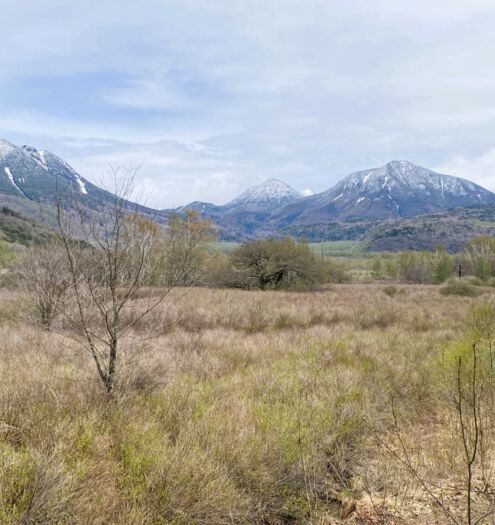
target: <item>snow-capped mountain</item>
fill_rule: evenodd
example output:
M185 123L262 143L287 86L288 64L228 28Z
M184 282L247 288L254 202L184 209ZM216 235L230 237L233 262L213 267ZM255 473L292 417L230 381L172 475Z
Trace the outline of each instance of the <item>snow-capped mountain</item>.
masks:
M237 197L223 206L226 209L243 208L247 211L255 211L266 210L268 206L272 209L281 206L297 201L303 197L302 193L296 190L284 182L276 179L270 179L262 183L249 188Z
M325 238L337 239L361 234L376 221L414 217L448 210L479 207L494 208L495 194L467 180L437 173L406 161L393 161L381 167L357 172L346 177L330 189L313 195L298 191L280 180L272 179L251 187L227 204L221 205L198 201L174 210L157 210L135 205L140 212L164 223L172 212L181 213L186 209L193 209L217 226L219 237L225 240L238 240L289 234L321 240ZM69 204L73 199L83 201L90 209L103 209L116 198L113 194L98 187L80 175L62 159L51 153L28 146L18 146L0 139L0 204L32 217L39 211L38 202L54 205L59 196L70 195Z
M341 216L371 216L375 217L394 216L406 217L454 207L463 207L487 204L495 202L495 195L487 190L467 180L447 175L440 174L406 161L393 161L380 168L367 170L351 174L329 191L320 195L320 202L334 203Z
M373 219L409 217L457 207L465 207L480 206L495 203L495 194L470 181L452 176L440 174L406 161L393 161L381 167L353 173L328 190L306 198L283 209L277 217L278 221L285 221L305 223L327 221L343 221L351 219Z
M67 162L50 152L37 149L31 146L17 146L5 140L0 139L0 195L2 203L18 210L30 209L26 201L38 203L55 204L59 195L64 203L64 197L84 201L87 206L94 209L102 208L114 201L114 195L93 184L78 174ZM137 207L144 213L159 213L141 206Z
M30 146L16 146L6 140L0 140L0 192L15 197L23 197L31 200L53 202L56 196L57 186L64 191L70 190L79 195L87 195L89 190L100 194L101 190L84 179L64 161L52 153L40 150Z
M210 220L219 228L220 236L229 239L236 239L248 237L252 237L260 226L274 213L283 209L286 205L297 201L303 198L303 194L299 192L284 182L276 179L270 179L260 184L250 187L237 197L223 205L216 205L211 203L196 201L175 210L180 213L185 209L191 209L197 211L202 217Z

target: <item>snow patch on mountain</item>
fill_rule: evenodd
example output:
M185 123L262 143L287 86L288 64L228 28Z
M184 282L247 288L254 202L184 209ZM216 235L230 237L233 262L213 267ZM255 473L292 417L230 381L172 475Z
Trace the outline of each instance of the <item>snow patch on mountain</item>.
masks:
M85 184L81 177L75 172L74 171L74 176L82 194L87 194L88 192L86 188Z
M4 170L9 180L16 190L22 194L24 197L25 195L23 191L22 191L16 183L14 179L13 175L9 167L5 167Z
M23 150L29 154L31 158L35 161L37 165L46 171L48 171L48 167L46 162L45 155L43 151L39 151L35 148L31 146L24 145L23 147L22 145L22 150Z

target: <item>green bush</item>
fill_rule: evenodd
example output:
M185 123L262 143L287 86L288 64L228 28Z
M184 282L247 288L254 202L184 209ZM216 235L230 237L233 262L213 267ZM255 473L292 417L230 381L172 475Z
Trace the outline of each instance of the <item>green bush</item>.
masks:
M329 283L339 283L337 284L347 283L351 281L351 277L343 264L334 260L327 259L320 262L320 269L321 281Z
M322 280L321 269L315 256L306 242L297 242L290 238L286 238L281 240L271 239L248 242L242 244L232 252L231 259L233 268L237 271L239 276L245 275L246 287L264 289L280 289L305 290L313 288L316 284Z
M488 236L480 236L472 239L470 241L466 246L465 253L468 260L471 264L475 275L484 282L495 275L495 239Z
M440 283L444 282L452 275L453 267L453 262L452 258L445 250L438 248L434 252L420 251L410 251L400 252L397 257L398 272L402 280L413 283Z

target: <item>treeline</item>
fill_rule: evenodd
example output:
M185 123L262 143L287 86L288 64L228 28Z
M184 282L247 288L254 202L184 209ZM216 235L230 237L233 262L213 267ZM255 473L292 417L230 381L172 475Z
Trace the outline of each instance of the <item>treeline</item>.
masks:
M190 211L183 216L172 217L165 242L174 249L167 248L171 258L164 261L165 266L161 276L168 275L168 284L174 284L251 289L279 289L308 290L329 283L343 283L364 280L354 269L357 262L365 279L370 280L423 284L441 284L454 277L469 277L483 284L495 285L495 239L487 236L472 238L461 253L451 254L440 246L431 251L405 251L397 253L384 252L361 258L326 257L315 255L307 242L296 241L291 238L279 239L268 239L244 242L228 254L211 248L210 241L214 240L214 231L210 223L201 219L195 212Z
M373 278L420 284L440 284L452 277L472 277L484 284L495 285L495 239L487 236L480 236L470 240L463 251L457 254L450 254L440 246L432 251L406 251L395 254L387 253L374 255L371 269Z
M161 260L162 270L157 272L158 284L190 286L205 286L250 289L296 289L307 290L331 280L331 273L328 260L323 261L315 256L306 242L298 242L290 238L258 240L241 244L230 253L224 253L211 247L211 241L215 240L214 230L209 222L201 219L195 211L187 211L183 216L175 215L171 217L168 228L162 243L157 244L156 257Z
M382 281L425 284L441 284L454 277L469 277L477 280L480 284L495 285L495 239L487 236L472 238L461 253L451 254L440 246L431 251L405 251L397 253L379 253L360 258L330 257L315 255L307 242L297 241L291 238L256 240L242 243L229 253L214 248L215 230L210 222L202 219L196 211L189 211L171 216L166 231L153 226L153 243L146 255L149 260L146 264L153 268L146 280L147 286L199 286L266 290L273 289L300 290L311 290L326 284L371 281ZM4 242L0 249L0 265L10 263L15 270L13 274L26 274L42 267L46 273L62 274L56 263L61 241L53 238L47 247L46 243L28 248L29 256L18 250L15 258Z

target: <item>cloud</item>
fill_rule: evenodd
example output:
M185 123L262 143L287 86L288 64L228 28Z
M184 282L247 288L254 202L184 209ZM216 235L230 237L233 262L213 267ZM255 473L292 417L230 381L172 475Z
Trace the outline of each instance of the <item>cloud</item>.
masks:
M469 157L461 155L456 155L449 158L444 162L434 169L439 172L453 175L471 180L488 189L495 192L495 147L477 156Z
M104 94L104 98L112 104L126 106L139 109L154 109L158 110L165 109L176 108L185 104L180 94L155 81L137 80L133 80L127 85L107 90Z
M375 166L397 158L406 158L427 166L449 166L493 187L494 177L478 150L495 148L493 132L495 74L488 67L495 52L495 3L485 0L437 2L396 0L307 0L236 1L218 0L144 0L140 2L101 0L45 0L2 3L2 53L0 57L0 137L50 149L72 162L87 178L99 177L109 163L125 164L133 160L143 165L139 175L142 185L152 189L155 204L182 204L194 198L222 202L252 183L269 177L282 178L295 187L312 187L316 192L326 189L351 171Z
M164 141L157 143L140 144L118 143L96 145L91 143L68 152L66 157L74 168L94 182L105 186L111 183L111 172L108 167L137 168L137 180L136 196L146 195L146 204L158 208L176 207L196 200L211 201L222 203L228 201L247 185L246 180L256 181L257 177L249 176L253 169L248 165L240 164L230 152L208 148L200 144L193 146L172 141Z

